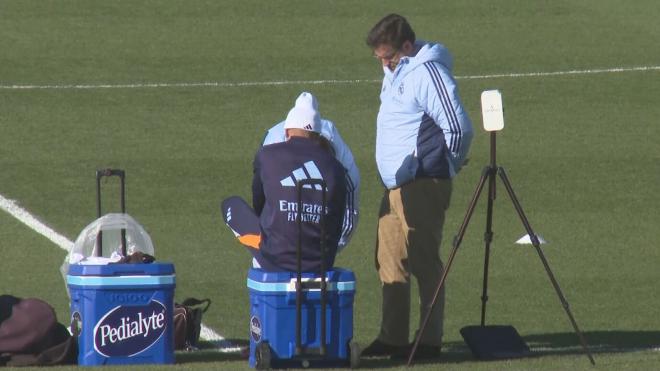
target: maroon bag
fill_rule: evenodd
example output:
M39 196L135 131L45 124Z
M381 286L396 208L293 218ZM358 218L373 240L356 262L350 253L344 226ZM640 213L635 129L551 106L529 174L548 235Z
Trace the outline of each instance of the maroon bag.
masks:
M53 308L47 303L41 300L32 298L17 301L12 307L12 311L10 316L0 323L0 353L37 353L45 349L44 346L52 343L51 339L51 332L57 322Z
M208 309L211 303L210 299L203 299L187 298L181 304L175 303L173 323L174 323L174 338L175 350L186 350L188 351L197 350L201 329L202 316Z
M77 344L76 339L71 337L65 326L57 322L54 310L49 304L39 299L32 298L22 299L9 295L1 295L0 300L0 365L37 365L68 364L75 363L77 359Z

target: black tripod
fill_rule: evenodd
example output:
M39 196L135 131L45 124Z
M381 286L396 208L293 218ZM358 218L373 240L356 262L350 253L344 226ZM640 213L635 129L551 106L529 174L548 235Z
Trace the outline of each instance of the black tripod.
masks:
M492 216L496 187L496 175L499 175L533 245L536 250L565 311L577 335L582 346L592 365L596 364L588 348L587 343L576 322L570 310L567 302L561 290L540 247L540 243L525 215L521 206L515 195L504 168L496 166L496 132L491 130L490 145L490 164L483 169L481 177L471 200L466 214L457 234L454 239L452 250L448 259L446 267L437 286L433 299L427 310L421 327L417 334L415 341L408 359L407 365L410 367L421 338L429 320L432 310L435 305L450 269L457 251L461 243L475 207L487 180L489 185L485 239L485 251L483 285L482 297L481 326L485 327L485 319L488 283L488 274L490 250L493 235L492 228Z

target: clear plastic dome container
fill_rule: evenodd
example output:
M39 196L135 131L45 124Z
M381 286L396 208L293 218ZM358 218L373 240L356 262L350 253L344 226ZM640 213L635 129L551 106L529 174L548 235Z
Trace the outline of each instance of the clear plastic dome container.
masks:
M92 222L82 230L65 259L60 269L65 281L70 264L94 264L101 265L119 261L123 256L121 231L125 229L126 247L126 256L139 252L154 256L154 247L150 236L140 224L130 215L123 213L109 213ZM102 231L102 240L100 246L98 236Z

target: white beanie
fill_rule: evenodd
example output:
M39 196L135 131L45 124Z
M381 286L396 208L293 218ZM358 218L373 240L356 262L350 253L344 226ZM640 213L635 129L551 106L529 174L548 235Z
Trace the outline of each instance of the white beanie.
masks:
M285 121L284 128L285 130L294 128L312 131L319 133L321 132L321 122L320 115L318 111L318 103L315 97L311 93L303 92L296 100L295 105L289 112Z
M315 96L308 92L302 92L297 98L295 104L297 106L301 106L306 105L313 108L318 111L318 102Z

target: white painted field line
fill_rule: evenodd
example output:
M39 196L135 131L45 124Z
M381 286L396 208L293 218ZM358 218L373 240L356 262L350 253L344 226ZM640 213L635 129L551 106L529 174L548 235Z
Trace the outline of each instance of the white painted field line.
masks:
M33 230L47 238L58 246L66 251L70 251L74 243L38 220L14 201L6 198L0 194L0 208L10 214Z
M104 89L129 89L152 88L183 88L212 87L227 88L265 86L308 85L331 85L335 84L352 85L367 83L380 83L381 79L354 79L342 80L331 79L327 80L299 80L236 82L191 82L169 83L162 82L154 83L99 84L54 84L50 85L22 84L0 85L1 90L30 90L49 89L54 90L59 89L63 90ZM577 75L632 72L655 71L660 70L660 66L639 66L635 67L622 67L544 72L512 73L456 76L458 80L505 78L526 78Z
M202 323L200 333L200 338L211 343L215 349L221 352L226 353L237 353L242 351L244 349L242 347L236 346L213 330L203 324Z
M13 90L63 89L61 90L72 89L124 89L147 88L183 88L206 87L217 87L226 88L241 87L264 86L303 85L347 84L374 83L381 80L300 80L296 81L273 81L251 82L193 82L171 83L143 83L121 84L75 84L53 85L21 85L17 84L11 85L0 85L0 89Z
M498 74L467 76L457 76L456 79L477 79L500 78L513 78L536 77L546 77L555 76L576 75L598 74L611 73L635 72L650 71L656 71L660 70L660 66L640 66L638 67L620 67L600 69L571 70L565 71L543 72L516 73Z
M74 243L55 231L37 219L26 210L21 207L13 200L8 199L0 193L0 208L14 217L33 230L47 238L65 251L70 251ZM233 345L230 342L210 328L202 324L201 326L200 337L204 340L208 341L213 344L216 349L222 352L237 352L242 349Z

